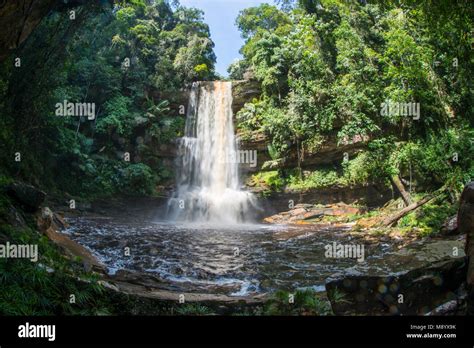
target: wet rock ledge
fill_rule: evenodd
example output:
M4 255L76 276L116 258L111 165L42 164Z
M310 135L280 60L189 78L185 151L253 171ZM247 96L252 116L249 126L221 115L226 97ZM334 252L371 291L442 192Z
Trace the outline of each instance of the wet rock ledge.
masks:
M461 196L460 207L458 213L458 231L462 234L466 234L466 247L465 251L468 258L468 266L466 279L467 283L468 298L467 305L467 315L474 315L474 182L470 182L465 188Z
M328 281L325 286L334 314L339 315L425 315L436 308L451 301L458 301L464 299L463 288L467 267L466 257L462 257L438 262L425 267L406 272L397 276L380 277L376 276L347 276Z

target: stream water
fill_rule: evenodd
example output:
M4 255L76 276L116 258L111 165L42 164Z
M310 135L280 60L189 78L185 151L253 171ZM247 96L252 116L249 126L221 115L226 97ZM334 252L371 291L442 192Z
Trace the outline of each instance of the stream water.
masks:
M225 293L231 295L240 295L277 289L291 289L297 287L323 287L325 278L340 270L354 267L354 271L365 268L355 260L333 260L324 257L325 245L337 239L346 239L343 232L328 228L310 229L268 225L248 225L242 224L237 227L211 226L204 224L181 224L162 222L132 222L128 220L112 219L77 218L70 221L72 227L65 231L74 239L86 246L103 262L108 266L111 274L120 269L126 269L150 273L157 276L165 288L193 292ZM131 256L124 256L124 247L130 247Z
M454 246L463 249L460 241L423 241L403 250L398 250L390 243L365 244L365 262L359 262L355 259L325 257L325 246L335 242L342 244L358 243L347 232L347 228L328 226L287 226L242 224L235 228L229 226L143 221L123 217L103 218L82 218L69 218L70 227L64 233L88 248L109 268L110 274L122 269L144 272L155 277L163 289L187 292L218 293L236 296L284 289L290 291L300 288L310 288L323 291L325 280L338 274L361 274L382 275L391 274L425 265L429 262L449 256ZM123 254L126 247L130 247L130 257Z

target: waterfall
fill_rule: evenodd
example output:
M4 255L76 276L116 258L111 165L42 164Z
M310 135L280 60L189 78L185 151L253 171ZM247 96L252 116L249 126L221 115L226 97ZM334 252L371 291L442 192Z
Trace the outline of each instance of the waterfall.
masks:
M255 210L255 199L251 193L240 189L239 168L236 139L234 133L232 106L232 82L215 81L217 82L201 82L193 84L188 107L185 131L185 136L179 140L177 167L178 172L177 181L177 189L173 197L168 204L169 217L174 220L193 222L205 222L231 224L249 221Z

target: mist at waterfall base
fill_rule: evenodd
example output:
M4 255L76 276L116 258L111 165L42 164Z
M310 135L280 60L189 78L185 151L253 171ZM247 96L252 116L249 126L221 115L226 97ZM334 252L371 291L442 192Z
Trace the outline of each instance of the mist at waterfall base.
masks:
M256 199L251 193L242 189L239 176L239 166L237 152L238 146L234 132L232 106L232 83L222 81L194 83L191 89L186 121L185 136L179 140L177 164L177 188L175 193L168 203L167 212L167 219L171 221L207 224L226 226L254 222L258 207Z

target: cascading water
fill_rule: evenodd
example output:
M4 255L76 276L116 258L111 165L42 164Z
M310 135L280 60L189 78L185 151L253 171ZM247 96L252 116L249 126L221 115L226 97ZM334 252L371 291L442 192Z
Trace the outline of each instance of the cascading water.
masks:
M179 140L178 171L177 190L168 205L169 217L174 220L193 222L205 222L231 224L249 221L255 210L255 200L252 194L240 189L239 168L236 139L234 133L232 107L232 82L201 82L193 84L188 109L185 132L185 136Z

